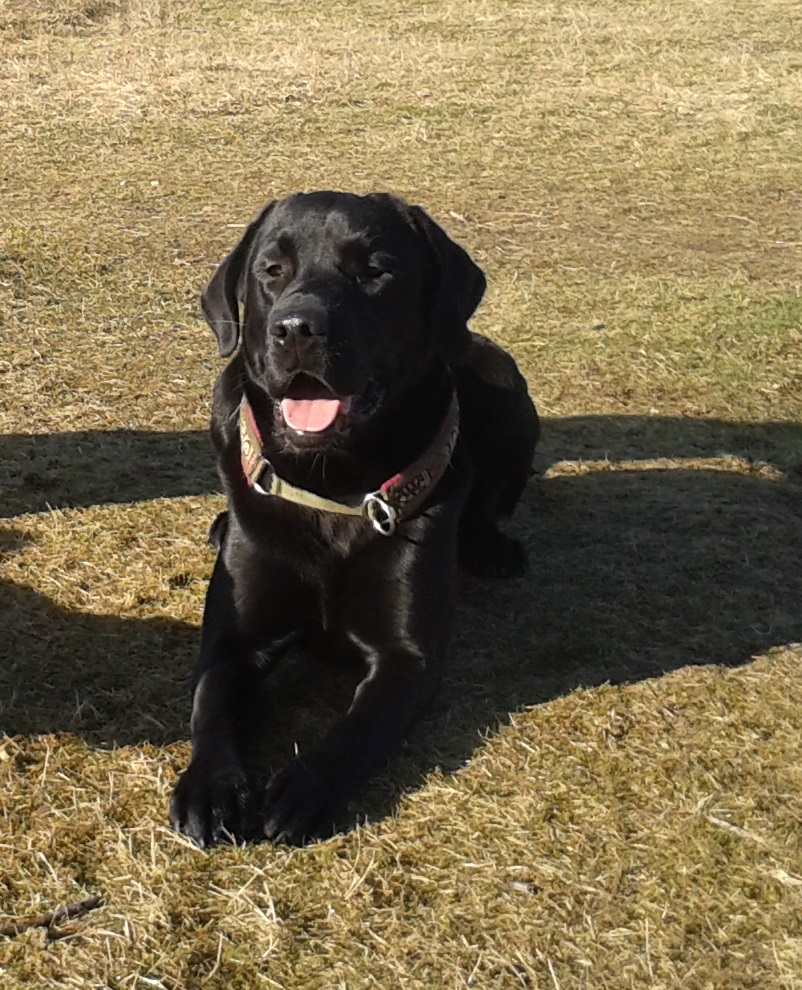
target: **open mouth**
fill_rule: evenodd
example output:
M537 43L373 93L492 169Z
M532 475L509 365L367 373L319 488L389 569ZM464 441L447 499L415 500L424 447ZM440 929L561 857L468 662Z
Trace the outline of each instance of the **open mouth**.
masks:
M304 434L321 434L334 427L337 422L346 418L350 410L352 402L352 396L338 397L322 381L305 374L300 374L295 376L280 403L280 411L286 425L297 433Z
M306 438L311 441L333 433L346 433L355 422L369 417L380 406L384 391L371 383L358 395L338 395L320 379L305 373L299 373L293 378L278 405L277 414L285 426L294 433L297 439Z

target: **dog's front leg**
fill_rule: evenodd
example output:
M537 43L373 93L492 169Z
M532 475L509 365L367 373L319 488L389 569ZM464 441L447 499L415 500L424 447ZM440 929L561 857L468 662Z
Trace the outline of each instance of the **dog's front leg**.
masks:
M387 560L387 553L376 560L375 567L365 566L352 582L351 606L343 614L343 632L364 656L368 672L358 686L347 714L336 723L319 745L276 775L267 787L262 806L264 833L269 839L294 845L333 833L356 789L395 752L437 686L453 623L455 563L452 539L437 554L437 542L432 538L431 545L412 553L399 540L399 561Z
M242 760L243 746L253 729L254 701L263 673L264 656L269 656L277 642L290 640L285 623L291 610L282 607L281 594L272 591L279 583L271 569L262 566L257 577L244 583L257 591L254 598L235 591L232 571L248 569L249 562L241 551L230 561L230 546L225 546L216 561L205 605L200 656L196 670L191 723L192 753L190 764L178 781L170 805L170 823L201 847L254 838L258 835L251 786Z
M438 678L432 664L419 655L398 650L375 656L369 665L370 671L358 687L349 712L328 733L321 744L308 754L300 757L274 777L266 789L262 805L264 834L270 840L295 845L330 835L335 831L351 797L360 784L396 750L436 686Z
M173 827L185 834L202 848L222 842L234 842L253 837L254 830L251 820L251 794L248 779L242 762L238 729L234 713L247 702L248 690L243 686L251 681L249 673L233 654L225 656L215 655L199 678L194 694L191 725L192 755L189 767L179 778L170 805L170 820Z

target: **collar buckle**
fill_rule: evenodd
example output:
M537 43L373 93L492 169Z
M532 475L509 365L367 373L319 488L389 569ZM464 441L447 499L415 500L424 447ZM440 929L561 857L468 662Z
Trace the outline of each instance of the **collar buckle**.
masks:
M365 495L363 502L363 513L376 532L384 536L390 536L395 532L398 514L396 509L387 502L382 492L378 490Z

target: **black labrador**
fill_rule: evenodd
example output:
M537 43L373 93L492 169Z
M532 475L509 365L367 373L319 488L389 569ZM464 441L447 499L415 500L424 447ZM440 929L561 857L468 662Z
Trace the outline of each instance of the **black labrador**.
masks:
M212 430L229 509L212 528L219 550L207 596L193 701L191 763L174 788L170 822L201 846L260 837L295 845L331 833L357 787L396 749L437 684L452 632L457 566L480 575L515 576L526 568L523 548L498 530L498 517L511 514L528 479L540 424L522 376L508 353L466 327L486 288L483 272L423 210L390 195L319 192L293 195L267 205L217 270L202 296L202 309L229 363L215 385ZM295 642L308 642L333 655L355 650L367 669L348 710L311 752L302 752L258 794L245 768L244 749L255 679Z

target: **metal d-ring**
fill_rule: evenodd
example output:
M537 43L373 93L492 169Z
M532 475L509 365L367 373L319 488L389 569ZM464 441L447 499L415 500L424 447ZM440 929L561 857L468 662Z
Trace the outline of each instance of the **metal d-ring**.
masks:
M393 534L396 528L397 516L396 509L386 501L383 495L379 490L366 495L363 501L363 512L377 533L384 536L389 536Z

